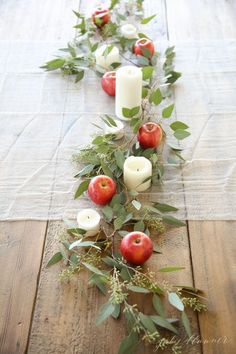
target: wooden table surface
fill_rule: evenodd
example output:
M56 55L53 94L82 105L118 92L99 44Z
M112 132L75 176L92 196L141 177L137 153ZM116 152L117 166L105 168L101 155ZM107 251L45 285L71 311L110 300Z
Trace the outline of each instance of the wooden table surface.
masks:
M104 298L98 294L96 289L88 287L86 274L66 286L58 282L59 265L46 270L45 265L57 246L56 235L62 227L62 222L17 221L17 222L0 222L0 267L1 271L0 292L0 353L5 354L23 353L40 354L48 353L107 354L116 354L119 342L126 332L123 320L117 322L110 319L97 328L94 321L98 309L104 302ZM185 271L170 275L172 280L177 284L186 283L205 290L208 297L209 311L199 316L192 316L191 320L197 340L194 345L184 347L184 354L232 354L236 353L236 333L234 325L236 318L236 221L188 221L186 228L171 231L160 239L163 249L163 255L153 255L151 262L153 269L171 263L185 266ZM146 0L145 6L148 14L158 13L159 20L155 35L157 39L168 39L173 43L178 40L194 41L236 39L236 2L232 0ZM70 9L88 10L94 6L94 1L78 0L49 0L45 1L31 0L2 0L0 4L0 40L69 40L73 35L74 16ZM142 297L136 297L137 302L144 311L147 306ZM152 352L150 348L141 347L137 353L147 354Z

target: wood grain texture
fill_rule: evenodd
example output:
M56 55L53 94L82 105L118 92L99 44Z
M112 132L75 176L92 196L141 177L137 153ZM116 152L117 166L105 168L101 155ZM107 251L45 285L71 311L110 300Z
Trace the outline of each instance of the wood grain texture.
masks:
M58 265L50 268L45 267L52 254L58 250L58 243L56 236L63 230L63 223L57 222L51 222L49 226L41 275L30 339L28 353L33 354L47 353L90 354L98 354L102 353L107 354L117 354L119 343L121 339L125 336L125 323L123 318L117 321L110 318L100 326L95 326L95 321L99 307L107 300L104 296L100 294L96 288L87 286L87 272L82 273L74 278L70 284L63 284L58 281L58 274L59 270L64 268ZM169 275L161 275L157 280L166 279L177 284L185 284L192 285L192 276L188 240L186 229L183 228L175 230L171 230L168 234L158 238L157 243L162 246L163 255L156 254L148 261L146 266L151 269L156 270L163 266L180 264L186 267L184 271ZM140 310L148 314L153 312L150 306L150 299L148 295L140 296L134 295L132 298L134 302L138 304ZM189 346L185 345L184 353L193 354L201 354L201 345ZM148 354L152 353L151 347L140 347L136 354ZM198 329L195 316L191 315L191 320L193 327L193 333L198 335ZM174 315L174 311L170 309L170 314Z
M36 221L24 221L20 222L0 222L0 267L1 271L0 294L0 353L7 354L24 353L26 348L31 319L37 286L37 281L39 274L47 223Z
M199 317L203 344L203 354L231 354L236 352L236 337L235 326L236 304L235 300L236 296L236 284L235 280L236 268L236 222L225 221L190 221L189 227L195 283L197 287L205 290L208 300L209 311Z

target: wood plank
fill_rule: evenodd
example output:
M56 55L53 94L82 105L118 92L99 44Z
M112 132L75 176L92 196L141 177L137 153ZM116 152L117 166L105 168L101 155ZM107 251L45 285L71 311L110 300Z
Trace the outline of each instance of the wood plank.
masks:
M59 222L50 222L47 236L47 240L39 287L31 333L28 352L29 354L42 353L46 350L50 353L91 353L98 354L102 353L117 354L118 346L120 341L125 335L125 324L123 319L116 321L110 318L100 326L96 327L94 322L99 308L106 301L104 296L101 295L96 288L87 286L87 273L81 273L72 280L70 284L61 284L58 280L58 274L59 270L64 268L57 265L50 268L46 268L47 263L52 254L58 250L58 246L57 235L61 233L63 229L63 223ZM158 279L164 278L171 283L192 285L192 273L190 263L190 258L187 232L185 228L175 230L171 230L167 234L158 238L158 243L162 245L163 255L154 254L147 264L150 269L157 269L163 266L181 264L187 268L182 272L161 276ZM151 302L145 300L145 296L139 296L135 295L132 300L137 302L140 310L146 313L153 313L149 304ZM201 353L201 348L199 344L192 346L185 345L184 349L186 354ZM148 354L152 353L151 347L140 347L136 354ZM193 333L198 335L198 328L195 316L191 316L191 320L193 327Z
M1 310L0 317L0 353L8 354L25 353L31 320L37 286L37 281L39 274L47 223L36 221L20 221L18 222L0 222L0 267L1 271L0 292L0 306Z
M236 310L235 299L235 258L236 240L235 236L236 226L236 222L224 221L189 221L189 231L195 286L205 290L209 301L209 311L199 317L202 340L203 353L210 354L230 354L236 352L236 337L234 327L234 322ZM201 0L197 1L183 0L176 2L172 0L166 0L169 32L171 42L189 40L206 41L236 39L236 33L235 18L236 14L236 3L233 1L225 1ZM181 92L181 86L176 96L177 102ZM186 195L186 203L188 206L188 198Z
M205 290L209 303L209 311L199 317L203 343L203 353L208 354L231 354L236 352L236 337L235 324L236 304L235 300L236 288L235 276L236 272L236 264L235 260L236 248L236 221L191 221L189 224L190 237L195 283L197 287Z

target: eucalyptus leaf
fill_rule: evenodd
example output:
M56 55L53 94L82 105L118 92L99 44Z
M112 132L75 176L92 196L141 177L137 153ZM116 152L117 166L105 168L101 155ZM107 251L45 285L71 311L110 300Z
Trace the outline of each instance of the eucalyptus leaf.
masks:
M58 252L54 254L48 262L46 266L47 267L48 267L57 263L63 259L62 253L60 252Z
M93 247L100 250L100 247L96 246L95 242L91 241L85 241L77 240L75 241L70 245L69 249L71 250L76 247Z
M147 289L140 287L129 284L127 286L128 289L134 292L140 293L144 293L146 294L151 292Z
M174 104L172 104L167 107L163 109L162 113L162 117L165 118L170 118L170 116L171 116L174 109Z
M176 328L164 318L160 316L151 316L152 321L157 325L161 327L169 330L176 334L178 334L178 332Z
M105 282L103 277L97 274L93 273L90 277L89 280L89 284L93 284L96 285L99 290L105 295L106 295L106 287Z
M186 224L180 220L170 215L163 215L162 218L163 221L168 224L179 227L184 226L186 226Z
M164 267L159 269L158 272L174 272L179 271L185 269L185 267L173 266L171 267Z
M168 299L169 303L180 311L183 312L184 310L184 305L182 301L179 296L175 293L173 292L169 292L168 295Z
M153 104L158 105L162 102L163 96L162 98L162 94L159 88L157 89L151 93L150 97L149 98L149 102L151 103L155 103Z
M174 135L177 140L182 140L188 137L189 135L190 137L190 133L188 131L180 129L176 129L178 130L175 130Z
M191 338L192 332L191 334L191 329L190 322L185 312L183 311L181 316L181 320L184 326L186 332L189 338L190 336Z
M82 181L77 189L76 193L75 194L75 199L79 198L85 191L87 191L90 181L91 180L85 180L83 181Z
M178 209L170 205L162 203L154 203L154 207L159 210L159 211L163 213L170 212L174 212L178 210Z
M171 129L175 131L179 129L184 130L189 128L190 127L186 124L180 121L176 121L170 124Z
M156 311L162 318L166 318L165 308L164 307L162 302L160 298L157 294L154 294L152 300L153 306Z
M149 23L152 19L156 17L156 14L153 15L145 18L141 21L141 24L145 24Z
M156 332L156 328L151 317L152 316L143 315L145 314L141 313L139 315L141 322L146 329L152 333Z
M115 308L113 314L112 312L112 317L116 319L118 319L118 318L120 314L121 307L120 304L115 304Z
M105 273L101 271L96 267L88 263L84 262L82 264L88 269L92 272L101 276L106 276L106 273Z
M151 78L153 74L154 70L155 69L151 66L147 66L142 68L143 80L147 80Z
M119 349L118 354L134 354L135 349L136 350L139 340L138 334L133 332L131 332L129 336L126 337L121 341Z
M115 153L114 153L117 165L122 171L123 169L124 164L125 160L125 157L123 152L119 149L120 150L116 150Z
M75 83L76 83L82 80L84 76L84 71L79 71L77 75L76 74Z
M86 176L86 175L90 174L93 170L95 166L96 165L90 164L86 166L79 172L79 173L74 176L75 178L80 177Z
M134 201L133 199L132 204L137 210L140 210L142 206L142 205L139 201L135 200Z
M113 217L113 210L110 206L106 205L106 206L102 208L102 212L105 217L105 218L108 222L112 222L111 221Z
M109 302L107 302L100 308L96 321L96 325L99 325L111 315L114 313L115 309L115 305Z
M145 225L143 221L141 220L139 221L138 222L134 224L134 231L139 231L143 232L145 229Z

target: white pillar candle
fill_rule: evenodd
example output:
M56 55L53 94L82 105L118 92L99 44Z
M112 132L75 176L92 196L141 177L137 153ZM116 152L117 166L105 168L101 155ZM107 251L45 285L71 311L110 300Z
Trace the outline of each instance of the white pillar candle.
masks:
M124 120L129 120L123 116L122 109L124 108L128 108L130 109L139 106L141 107L142 89L142 73L141 69L135 66L123 66L117 70L116 75L116 100L115 98L116 106L116 116Z
M137 30L135 26L131 24L123 24L125 25L121 26L121 33L125 38L130 39L137 38Z
M125 160L124 167L124 182L128 189L130 190L134 190L138 192L142 192L148 189L151 185L151 179L144 183L142 183L144 180L151 176L152 176L152 164L147 158L143 157L130 156Z
M114 46L110 52L106 55L104 55L105 50L109 47L111 46L109 45L102 45L97 49L95 53L96 63L99 67L103 67L102 68L107 70L111 70L111 64L120 62L119 50L118 48Z
M119 140L119 139L123 138L124 134L124 125L121 121L114 119L114 121L116 124L116 126L108 126L106 123L105 128L106 135L107 134L114 134L116 136L115 139L115 140Z
M78 227L86 231L87 231L85 235L88 236L92 236L96 235L99 231L100 227L100 220L101 218L99 214L96 210L92 209L84 209L80 211L79 211L77 215L77 219Z

